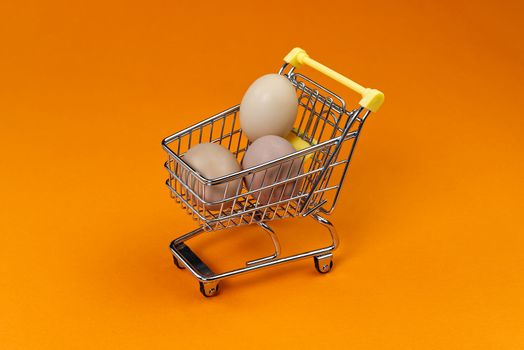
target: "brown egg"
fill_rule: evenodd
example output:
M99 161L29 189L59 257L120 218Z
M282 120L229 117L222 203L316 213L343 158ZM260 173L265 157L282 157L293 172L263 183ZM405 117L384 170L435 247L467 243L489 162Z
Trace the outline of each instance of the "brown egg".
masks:
M235 156L227 149L215 143L203 143L193 147L186 152L183 159L187 164L203 177L210 180L216 178L238 172L241 168ZM241 178L225 183L214 185L204 185L197 180L195 176L190 176L188 172L182 171L182 179L189 185L191 189L207 202L214 202L229 198L240 192L242 180ZM228 201L221 204L216 204L206 205L206 209L210 210L214 210L227 209L232 205L232 201ZM199 201L199 206L203 205L203 202ZM195 201L196 197L191 199Z
M242 163L242 168L247 169L295 152L294 147L285 139L281 137L273 135L267 135L259 138L250 145L245 154ZM302 173L302 158L298 158L286 162L281 165L276 165L265 170L262 170L245 177L245 184L249 191L253 190L295 177ZM298 193L303 182L301 178L281 185L254 193L253 196L258 199L258 203L262 205L276 202L287 199Z

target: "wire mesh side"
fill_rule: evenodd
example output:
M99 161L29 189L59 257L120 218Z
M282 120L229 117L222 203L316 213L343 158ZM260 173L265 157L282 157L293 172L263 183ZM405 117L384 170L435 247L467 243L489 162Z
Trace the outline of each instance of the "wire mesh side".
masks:
M316 187L309 203L309 207L323 207L325 212L333 210L363 119L353 117L353 112L345 111L345 102L338 96L302 75L294 74L289 79L296 87L299 110L293 131L299 137L312 145L312 151L292 156L267 168L245 173L240 181L233 174L221 184L224 194L220 200L206 201L206 193L217 189L206 183L182 160L186 151L197 144L211 142L221 145L231 151L240 163L248 146L248 140L243 134L239 124L238 105L229 109L167 138L164 147L168 153L168 159L165 166L169 174L166 184L176 202L207 230L214 230L258 222L299 216L301 203L313 188L315 182L321 180L320 184ZM330 164L325 163L333 154L337 140L348 123L351 127L342 147L335 156ZM326 166L328 169L323 178L318 178Z

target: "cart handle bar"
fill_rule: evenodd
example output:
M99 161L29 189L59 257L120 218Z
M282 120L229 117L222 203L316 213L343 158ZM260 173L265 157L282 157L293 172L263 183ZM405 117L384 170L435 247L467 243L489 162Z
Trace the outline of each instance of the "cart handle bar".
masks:
M359 105L373 112L376 112L382 104L384 100L384 95L381 91L374 89L366 88L335 71L309 57L305 50L297 47L294 48L285 56L284 61L297 68L298 68L304 64L320 72L356 92L360 94L362 98L359 103Z

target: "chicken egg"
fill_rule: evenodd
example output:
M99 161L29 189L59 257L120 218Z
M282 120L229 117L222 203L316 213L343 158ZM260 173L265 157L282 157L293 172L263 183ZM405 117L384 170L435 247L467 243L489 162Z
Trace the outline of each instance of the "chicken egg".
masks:
M273 135L267 135L259 138L252 143L247 150L242 161L242 168L247 169L268 162L295 152L295 150L291 143L281 137ZM275 183L296 177L302 173L302 158L295 158L284 163L273 166L267 169L258 171L245 177L246 187L250 192ZM253 193L253 197L257 198L260 205L263 205L288 199L298 193L302 184L302 177L298 180L292 180L280 185Z
M250 141L254 141L260 137L267 135L277 135L282 137L286 137L293 126L297 114L298 106L298 102L294 86L286 77L278 74L268 74L259 78L252 83L244 95L240 105L240 125L243 131Z
M212 179L238 172L241 168L234 154L224 147L214 143L203 143L190 148L184 155L183 160L193 169L204 178L208 179ZM231 197L240 192L242 180L241 178L224 183L213 185L205 185L198 181L196 177L183 170L181 174L183 182L187 184L196 194L206 202L217 202ZM228 209L232 204L232 200L221 203L206 205L206 209L213 210ZM188 195L194 201L198 199L194 196ZM204 204L199 201L199 205Z

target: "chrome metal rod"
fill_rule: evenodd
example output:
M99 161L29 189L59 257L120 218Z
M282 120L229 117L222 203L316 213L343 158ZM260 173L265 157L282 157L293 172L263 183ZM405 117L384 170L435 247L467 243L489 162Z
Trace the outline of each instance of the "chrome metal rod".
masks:
M246 266L253 265L266 261L272 260L278 257L279 256L281 251L280 244L279 240L274 231L270 226L263 222L258 223L258 225L263 228L265 232L267 232L272 240L272 242L274 246L274 252L272 255L253 260L249 261L246 262Z
M362 111L364 107L360 107L352 117L352 118L347 124L341 136L339 141L336 145L334 150L329 157L325 163L324 167L322 171L319 175L317 179L310 190L310 192L303 203L301 210L302 212L306 210L316 189L321 181L322 181L324 176L328 170L330 165L337 155L341 147L343 142L349 131L354 121Z
M185 267L201 282L206 282L215 281L234 276L254 271L259 269L273 266L298 260L313 256L321 256L332 252L338 247L339 241L337 231L331 222L325 218L317 214L312 214L311 217L326 228L329 231L332 242L329 246L300 253L281 258L259 263L254 265L250 265L245 267L217 274L210 275L206 275L197 270L179 250L174 242L178 241L180 242L183 237L187 237L191 235L195 236L198 230L193 231L172 242L170 248L173 255L182 262Z
M332 241L333 250L335 250L339 245L339 238L338 233L334 225L327 219L321 216L317 213L311 215L312 218L322 225L327 228L330 233Z

